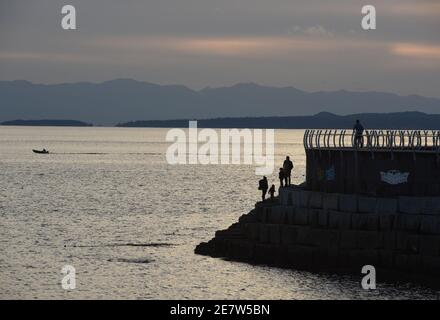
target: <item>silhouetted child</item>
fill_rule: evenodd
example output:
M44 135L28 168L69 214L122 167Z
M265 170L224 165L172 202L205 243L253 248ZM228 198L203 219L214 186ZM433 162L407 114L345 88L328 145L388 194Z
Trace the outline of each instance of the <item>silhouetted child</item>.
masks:
M269 190L270 198L272 202L274 201L275 187L275 186L273 183L271 187Z
M283 186L283 181L285 178L284 172L283 168L280 168L279 171L279 176L280 186L283 187L284 185Z

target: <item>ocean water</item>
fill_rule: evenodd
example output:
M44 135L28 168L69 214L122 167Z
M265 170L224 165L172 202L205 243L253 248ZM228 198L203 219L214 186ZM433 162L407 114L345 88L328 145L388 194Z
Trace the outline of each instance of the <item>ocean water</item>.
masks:
M193 251L197 244L212 238L216 230L226 228L254 206L260 195L257 189L258 179L253 165L168 165L164 154L170 143L165 141L166 129L19 127L0 127L0 299L269 299L437 299L439 292L408 284L388 284L379 282L376 291L363 291L360 286L361 277L348 277L258 266L195 255ZM294 183L304 181L305 161L301 130L276 130L276 163L281 164L286 154L290 155L295 164ZM76 267L76 289L68 291L61 287L62 267L67 264ZM52 153L48 155L33 154L32 149L49 149ZM278 184L276 169L268 181Z

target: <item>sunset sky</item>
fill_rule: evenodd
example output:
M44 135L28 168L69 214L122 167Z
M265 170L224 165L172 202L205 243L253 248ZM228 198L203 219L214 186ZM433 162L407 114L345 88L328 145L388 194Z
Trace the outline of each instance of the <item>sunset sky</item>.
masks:
M440 97L440 0L434 0L350 0L143 0L76 0L62 1L52 0L16 1L0 0L0 80L24 79L40 83L51 83L85 81L100 81L118 78L130 78L163 84L182 84L196 89L211 86L231 85L240 82L254 82L265 85L292 86L309 91L332 90L372 90ZM366 4L375 5L377 10L377 30L365 31L361 29L361 7ZM77 30L62 30L61 25L61 6L72 3L77 9Z

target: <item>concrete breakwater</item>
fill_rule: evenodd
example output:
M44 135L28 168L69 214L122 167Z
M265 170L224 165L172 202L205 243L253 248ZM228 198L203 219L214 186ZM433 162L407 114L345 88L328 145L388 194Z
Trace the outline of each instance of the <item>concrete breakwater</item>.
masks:
M307 190L297 187L288 187L279 189L279 197L276 202L257 203L254 209L242 216L226 230L217 231L213 239L196 247L195 252L199 254L258 264L263 264L315 271L325 271L360 274L363 265L373 265L378 272L378 278L408 281L423 281L429 278L428 284L438 286L440 283L440 197L372 197L348 194L328 193Z

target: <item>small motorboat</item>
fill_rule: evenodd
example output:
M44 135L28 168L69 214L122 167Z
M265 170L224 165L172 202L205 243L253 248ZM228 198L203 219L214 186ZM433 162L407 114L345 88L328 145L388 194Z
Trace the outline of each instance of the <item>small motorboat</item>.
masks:
M49 154L49 151L45 149L41 150L37 150L33 149L33 152L39 154Z

